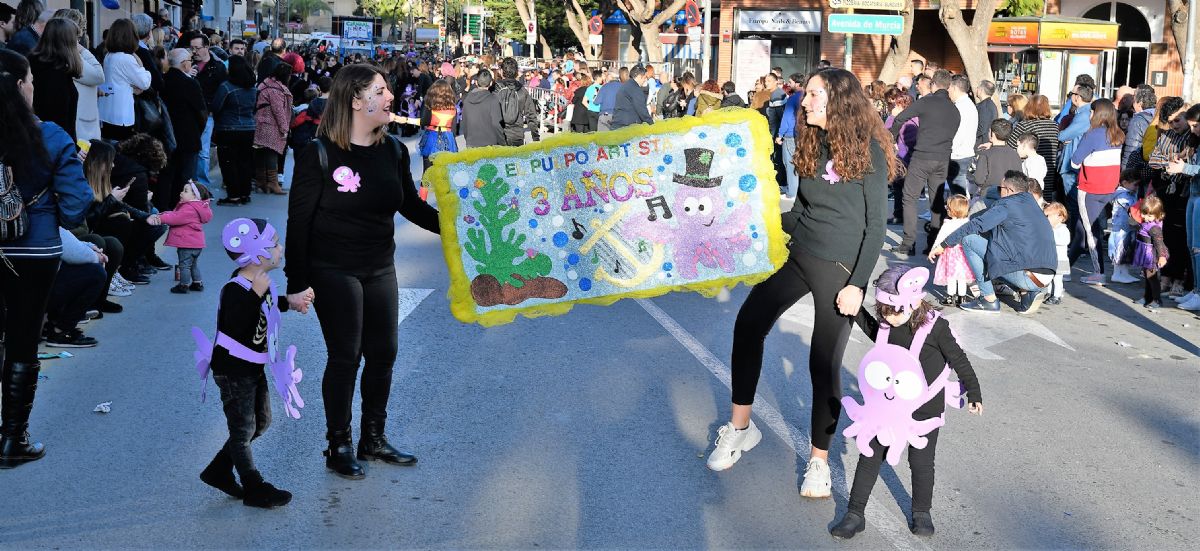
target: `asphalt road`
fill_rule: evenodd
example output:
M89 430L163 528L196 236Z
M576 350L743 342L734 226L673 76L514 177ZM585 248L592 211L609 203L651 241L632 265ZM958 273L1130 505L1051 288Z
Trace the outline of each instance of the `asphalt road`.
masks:
M398 219L396 262L406 315L398 326L400 347L389 410L391 440L421 458L414 469L372 464L364 481L347 481L326 472L320 452L325 444L319 385L325 354L315 315L286 314L282 341L296 343L305 379L299 386L308 403L300 420L287 419L275 402L275 423L253 448L266 479L296 494L290 506L270 511L250 509L199 482L197 475L227 436L219 402L200 403L191 358L193 324L212 332L219 283L233 266L215 245L225 221L252 214L284 226L287 198L257 195L249 207L219 207L207 230L211 248L199 259L211 289L183 296L171 295L166 272L123 300L127 311L83 326L102 345L46 362L30 429L49 449L43 460L0 474L4 511L0 518L0 547L16 549L77 548L627 548L1111 548L1184 549L1200 542L1200 422L1195 397L1200 388L1200 318L1176 309L1150 314L1130 302L1141 286L1096 289L1068 283L1068 299L1029 318L947 311L981 379L986 410L982 418L953 410L939 440L933 538L920 540L907 532L910 483L906 461L885 470L872 496L867 531L848 543L832 540L826 529L842 514L857 457L855 446L838 437L831 453L835 498L812 501L798 495L808 448L810 299L793 308L768 339L756 419L765 439L729 472L710 473L704 462L717 428L729 418L728 362L733 322L747 291L743 286L710 300L691 293L577 308L566 316L528 320L488 329L459 324L448 311L446 270L436 237ZM854 368L869 344L857 330L846 354L843 388L854 394ZM111 414L93 413L94 405L111 400Z

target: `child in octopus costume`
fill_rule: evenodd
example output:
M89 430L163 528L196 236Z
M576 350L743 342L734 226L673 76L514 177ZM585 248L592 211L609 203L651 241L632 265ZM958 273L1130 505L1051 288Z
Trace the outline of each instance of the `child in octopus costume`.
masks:
M846 514L830 531L834 537L848 539L865 529L864 511L884 458L892 465L897 465L903 452L907 447L912 475L912 518L910 529L915 535L928 536L935 532L930 513L934 480L934 458L939 429L945 422L944 406L962 408L961 387L965 386L971 413L982 414L983 408L978 380L965 354L957 343L948 323L924 297L929 274L927 269L898 265L887 269L876 281L876 311L882 321L872 317L864 307L856 317L856 323L877 344L863 357L858 370L858 384L864 402L861 406L850 396L841 399L852 422L843 432L844 437L854 438L860 454ZM952 369L960 382L948 381Z
M249 445L252 441L263 434L272 420L265 366L269 371L288 416L298 419L304 404L296 388L302 374L294 365L295 345L281 351L277 342L281 318L281 308L286 309L288 303L277 291L267 272L279 267L283 252L274 227L263 220L238 218L226 225L222 233L222 244L239 268L221 290L215 341L210 341L202 330L194 327L192 333L197 343L196 367L202 383L201 400L205 399L209 370L219 388L230 437L200 476L201 480L250 506L266 508L287 505L292 495L265 482L255 466ZM235 470L241 481L240 486L234 475ZM310 293L305 302L313 301Z

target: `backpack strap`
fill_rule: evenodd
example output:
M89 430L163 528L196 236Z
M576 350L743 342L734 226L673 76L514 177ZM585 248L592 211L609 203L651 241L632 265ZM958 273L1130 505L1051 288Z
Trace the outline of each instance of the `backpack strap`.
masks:
M923 346L935 323L940 317L940 313L935 311L930 314L927 322L920 327L914 335L913 341L910 345L909 350L919 358L920 351Z

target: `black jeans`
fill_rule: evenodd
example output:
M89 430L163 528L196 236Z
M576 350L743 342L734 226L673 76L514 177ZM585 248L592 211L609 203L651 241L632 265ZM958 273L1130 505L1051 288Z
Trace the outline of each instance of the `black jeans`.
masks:
M126 270L135 270L138 262L147 252L153 251L155 242L165 234L168 228L166 225L152 226L141 220L131 220L127 215L103 218L92 230L103 236L115 237L125 249L119 265Z
M60 258L46 259L19 258L7 257L16 273L0 260L0 331L4 336L6 352L4 362L36 363L37 359L37 350L49 295L60 266Z
M329 432L349 430L352 418L351 405L360 361L365 360L361 378L362 410L363 422L383 423L386 419L394 363L397 355L398 291L394 265L389 264L385 267L370 269L350 269L314 266L311 279L317 300L314 304L328 351L328 361L322 383L322 391Z
M267 381L264 372L252 377L213 375L214 381L220 390L223 408L227 421L229 436L224 448L230 457L243 485L260 479L250 447L252 441L262 435L271 423L271 413Z
M102 249L104 253L108 258L108 262L105 266L107 276L104 287L105 291L97 300L95 305L98 306L106 300L108 287L121 264L124 257L124 247L121 242L117 238L109 236L102 236L94 233L81 236L80 240L86 242L91 243Z
M732 356L732 403L739 405L752 405L762 367L765 338L779 317L806 294L812 293L816 312L809 361L810 378L813 390L811 421L812 445L819 449L828 450L842 409L840 376L841 364L853 321L850 317L842 316L836 309L836 296L848 283L850 273L843 264L819 259L810 255L793 252L783 268L753 288L739 311L735 325Z
M916 242L918 218L917 208L922 188L927 191L931 214L930 223L932 230L927 237L930 240L934 239L940 227L944 213L939 200L941 187L947 176L949 160L912 159L908 167L908 171L904 181L903 198L904 237L900 247L912 247Z
M1091 260L1093 273L1098 274L1105 273L1105 257L1108 249L1104 244L1107 219L1103 214L1115 196L1115 193L1101 194L1094 194L1082 191L1077 186L1068 193L1066 207L1069 214L1072 233L1068 251L1068 262L1071 267L1086 250Z
M214 143L218 144L218 162L226 192L227 198L238 198L251 196L251 182L254 172L253 141L254 131L216 131L214 135Z
M160 174L152 202L157 209L161 212L172 210L179 203L179 196L185 184L194 178L199 156L199 152L182 153L178 151L171 154L166 168Z
M912 512L927 512L931 511L933 489L935 480L935 457L937 440L940 429L935 429L926 436L928 443L924 449L917 449L910 446L908 450L908 457L912 478ZM863 514L869 498L878 477L881 465L885 458L888 448L881 445L877 439L872 439L870 444L873 451L873 457L867 457L860 454L849 498L848 510Z
M59 330L65 332L76 328L88 309L97 303L99 297L105 296L107 288L105 284L108 277L104 268L100 263L78 264L69 264L63 263L60 267L51 290L46 312L49 323Z

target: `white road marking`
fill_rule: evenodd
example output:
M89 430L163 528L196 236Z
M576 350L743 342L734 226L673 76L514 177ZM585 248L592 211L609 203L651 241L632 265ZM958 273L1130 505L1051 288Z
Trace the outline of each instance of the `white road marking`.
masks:
M683 328L669 315L648 299L638 299L637 303L649 314L724 385L731 389L731 372L729 367L715 356L709 349ZM769 402L756 393L755 399L754 414L793 450L802 460L806 460L811 447L810 439L797 428L785 420L780 412ZM928 546L910 536L905 522L900 521L876 504L877 500L868 503L865 515L869 525L881 533L896 549L911 550L929 550ZM849 495L846 473L830 464L833 491L845 499Z
M398 302L398 325L402 323L419 305L428 296L433 292L433 289L413 288L399 288L398 293L399 297Z
M1075 349L1042 324L1030 318L1006 312L999 314L981 314L965 312L957 312L946 317L961 347L970 355L986 360L1004 360L1005 358L988 349L1026 334L1032 334L1045 340L1074 352Z

